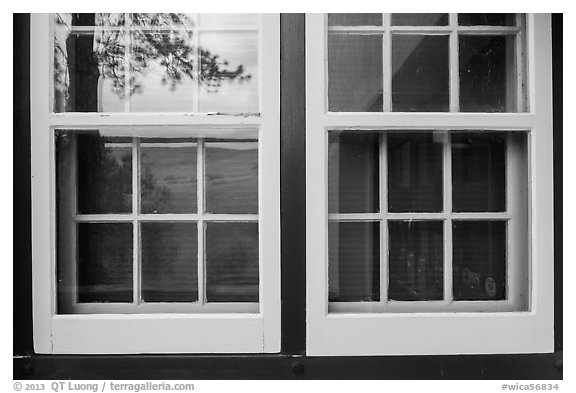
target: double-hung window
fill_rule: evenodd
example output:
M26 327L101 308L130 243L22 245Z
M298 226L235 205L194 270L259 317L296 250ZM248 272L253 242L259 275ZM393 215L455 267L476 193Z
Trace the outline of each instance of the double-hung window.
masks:
M542 15L506 14L331 14L307 16L307 334L309 355L437 354L543 352L552 350L552 158L550 38L549 18Z
M34 303L35 350L39 353L278 352L280 347L279 231L279 15L181 14L55 14L32 16L32 127Z

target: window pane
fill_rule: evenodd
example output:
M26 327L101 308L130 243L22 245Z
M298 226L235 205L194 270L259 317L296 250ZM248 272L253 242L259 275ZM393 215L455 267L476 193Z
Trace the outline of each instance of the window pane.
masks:
M64 25L70 27L83 26L95 26L108 28L111 27L117 27L124 26L124 13L56 13L54 16L56 25Z
M198 254L197 243L197 223L162 223L143 222L141 226L142 264L142 301L147 302L193 302L198 300L197 258Z
M239 32L229 33L221 32L213 33L200 33L200 71L199 112L246 113L259 113L258 92L258 32Z
M423 14L419 13L409 14L411 13L394 13L391 20L393 26L446 26L448 23L448 14L434 13Z
M237 14L203 14L199 14L199 24L201 28L227 28L231 26L236 27L247 27L258 28L258 14L239 13Z
M506 300L506 221L453 221L453 296L455 300Z
M334 213L354 213L375 212L379 211L379 135L375 133L330 132L329 136L328 167L328 178L329 212Z
M106 138L100 136L96 132L80 134L76 136L77 150L78 213L85 214L128 213L132 212L132 144L124 142L131 139Z
M392 38L392 111L449 111L449 55L448 48L449 36L402 35L394 34Z
M460 35L459 40L459 64L460 86L460 111L465 112L517 112L517 70L515 53L516 49L514 36L478 36Z
M206 230L206 297L208 302L259 302L259 270L258 223L207 223Z
M125 53L124 36L122 31L107 30L76 32L70 32L68 25L56 23L54 34L54 112L115 112L124 110L125 100L124 77L125 73L124 60Z
M459 25L464 26L482 25L503 26L514 26L516 23L516 14L506 14L490 13L484 14L478 13L476 14L458 14L458 21Z
M383 17L382 14L372 13L328 13L328 26L360 26L364 25L375 26L381 26Z
M338 302L380 301L380 270L379 261L380 237L379 222L330 222L328 226L329 246L329 259L328 263L329 269L329 278L328 282L329 290L329 301Z
M390 300L408 301L443 300L443 221L389 221L389 277L388 296Z
M196 81L197 77L195 61L197 57L193 31L177 30L164 32L155 30L142 30L138 29L131 32L131 58L130 110L134 112L194 112L194 103L197 87Z
M337 112L379 112L383 111L382 102L383 79L382 35L328 34L328 86L329 110Z
M173 142L169 139L164 139L158 142L153 143L141 141L141 155L140 159L141 165L140 181L141 189L141 210L143 214L154 213L195 213L197 209L197 146L195 140Z
M241 142L235 141L223 141L219 142L205 142L205 165L206 213L258 213L258 142L254 141Z
M453 211L458 212L493 212L506 210L506 135L499 133L453 133L451 138L452 142L452 167Z
M133 298L133 234L132 223L116 223L112 224L102 223L79 223L77 227L78 247L77 277L78 283L78 299L79 303L104 302L132 302Z
M442 172L443 161L442 156L443 147L441 134L423 133L418 132L401 134L391 133L387 135L388 163L388 211L393 212L439 212L443 209Z

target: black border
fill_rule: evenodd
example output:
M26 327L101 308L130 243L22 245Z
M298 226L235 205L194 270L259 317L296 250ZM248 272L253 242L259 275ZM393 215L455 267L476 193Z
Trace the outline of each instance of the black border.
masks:
M282 316L282 353L276 355L34 355L32 336L31 212L30 167L30 18L28 14L14 14L14 143L13 147L14 159L13 281L14 285L13 340L13 378L19 379L300 379L562 379L562 181L562 14L553 14L554 157L555 281L555 354L370 357L309 357L305 355L305 78L304 48L305 36L304 14L281 14L281 118Z

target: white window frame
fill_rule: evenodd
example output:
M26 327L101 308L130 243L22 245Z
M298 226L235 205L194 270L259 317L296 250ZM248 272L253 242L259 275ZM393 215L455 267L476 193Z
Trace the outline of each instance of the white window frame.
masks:
M165 113L51 113L52 43L52 20L50 14L31 14L31 81L32 235L33 301L34 348L36 353L45 354L194 353L276 353L280 351L280 116L280 26L278 14L260 15L259 36L259 95L260 115L241 115ZM259 308L257 312L234 313L226 311L205 313L92 314L58 315L56 308L56 222L54 129L61 128L95 129L99 126L133 126L189 126L191 130L229 128L233 126L258 128L259 170Z
M306 19L306 83L307 113L306 117L307 253L307 354L312 355L417 355L515 353L553 352L553 182L551 30L550 14L526 14L526 69L528 90L527 99L528 113L456 113L457 108L451 100L452 113L329 113L327 106L327 17L321 14L307 14ZM379 312L353 311L329 312L328 299L328 263L327 132L331 129L376 129L499 130L503 131L526 130L528 135L528 151L529 197L528 206L529 304L528 311L494 312L455 311ZM452 96L457 92L457 85L451 84ZM458 72L452 59L450 68ZM455 34L452 34L451 45L455 43ZM456 20L451 15L451 24Z

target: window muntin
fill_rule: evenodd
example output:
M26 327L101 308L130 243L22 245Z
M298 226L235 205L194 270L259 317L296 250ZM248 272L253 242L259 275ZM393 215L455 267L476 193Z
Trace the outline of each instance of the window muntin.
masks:
M528 245L528 234L524 219L528 214L527 190L528 179L525 171L518 169L529 167L526 132L464 131L431 131L427 130L391 131L334 130L328 132L328 270L329 312L360 311L402 312L455 310L498 311L526 310L528 306L528 267L525 256ZM370 209L365 209L365 201L370 201ZM517 276L513 271L523 272Z
M109 128L101 130L56 130L57 186L59 223L58 258L59 284L59 313L158 312L230 310L257 312L259 295L258 199L258 139L233 139L235 129L227 130L228 138L121 138L122 129ZM257 130L243 129L241 134L257 136Z
M328 91L327 110L333 112L526 112L526 90L524 58L525 21L522 14L408 14L328 14L328 70Z
M259 113L259 88L258 19L255 14L246 14L238 17L228 14L54 14L54 112L188 112Z

